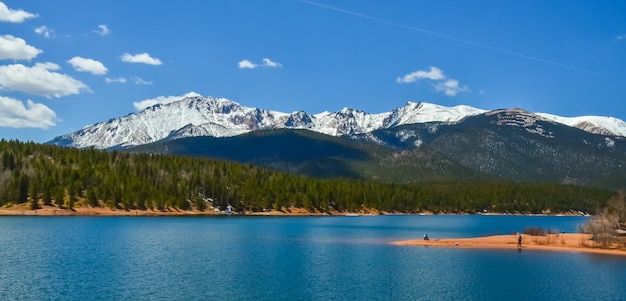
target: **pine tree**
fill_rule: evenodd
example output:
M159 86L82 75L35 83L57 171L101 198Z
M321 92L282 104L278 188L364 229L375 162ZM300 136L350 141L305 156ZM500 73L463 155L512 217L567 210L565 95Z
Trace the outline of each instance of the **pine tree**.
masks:
M57 187L54 194L55 204L61 208L63 208L64 204L65 189L62 187Z
M38 199L36 197L32 197L30 203L30 208L31 210L35 210L40 208L39 206Z
M99 204L96 191L96 188L91 188L87 190L87 199L91 207L99 207Z
M39 188L39 181L35 180L31 180L29 184L29 195L31 199L38 200Z
M52 190L51 185L47 184L44 184L42 197L43 203L44 205L48 206L52 204Z
M24 174L23 174L19 176L16 203L20 204L25 203L28 201L28 192L29 184L28 177Z

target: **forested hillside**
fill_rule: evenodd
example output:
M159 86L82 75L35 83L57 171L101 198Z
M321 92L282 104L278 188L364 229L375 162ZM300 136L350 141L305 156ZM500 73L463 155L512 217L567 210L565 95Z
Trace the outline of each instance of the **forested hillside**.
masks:
M389 212L415 212L422 211L445 212L515 212L538 213L548 209L553 213L573 210L591 212L603 207L613 191L557 184L474 181L424 181L407 184L390 184L379 182L342 179L316 179L274 171L253 166L208 159L179 156L122 153L90 149L77 149L31 143L0 140L0 206L29 203L32 209L54 205L71 209L78 204L96 207L101 206L124 209L144 209L165 210L169 208L205 210L209 206L232 206L239 212L269 209L283 210L289 207L299 207L314 211L357 211L368 208Z

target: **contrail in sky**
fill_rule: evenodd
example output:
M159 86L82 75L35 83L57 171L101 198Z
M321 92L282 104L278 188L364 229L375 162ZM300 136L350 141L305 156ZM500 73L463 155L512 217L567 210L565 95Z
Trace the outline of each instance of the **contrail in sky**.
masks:
M422 33L465 44L476 46L482 48L507 54L531 60L556 66L585 73L596 74L598 73L596 72L548 60L535 57L512 51L484 44L447 35L424 29L410 26L382 19L366 15L356 12L328 5L308 0L297 0L300 2L335 11L373 21Z

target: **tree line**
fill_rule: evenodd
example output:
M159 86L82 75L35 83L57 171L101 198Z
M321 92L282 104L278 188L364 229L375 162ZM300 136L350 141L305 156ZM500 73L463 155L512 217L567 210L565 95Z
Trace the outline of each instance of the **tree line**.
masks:
M107 207L128 210L164 210L172 208L206 210L208 206L224 208L230 205L237 211L260 211L270 209L284 210L290 207L306 208L311 211L359 211L365 208L383 211L408 213L425 211L440 212L510 212L541 213L548 209L553 213L571 211L595 212L603 207L614 192L606 190L577 186L542 183L522 183L501 181L426 181L404 184L344 179L316 179L233 162L193 157L130 153L92 149L78 149L26 142L0 140L0 205L30 203L32 209L50 205L72 209L78 203L95 207Z

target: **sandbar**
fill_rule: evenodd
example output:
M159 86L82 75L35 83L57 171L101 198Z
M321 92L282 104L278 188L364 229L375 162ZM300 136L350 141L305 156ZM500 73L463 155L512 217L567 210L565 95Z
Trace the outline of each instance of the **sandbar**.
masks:
M540 250L570 252L579 252L626 256L626 248L619 248L615 247L605 248L601 248L599 244L591 239L591 234L569 233L561 233L557 234L548 234L544 236L533 236L522 233L522 245L521 250ZM403 246L416 246L431 247L454 248L491 249L505 249L518 250L518 234L511 235L499 235L470 238L445 238L441 239L433 238L429 240L419 239L399 241L393 242L394 245Z

